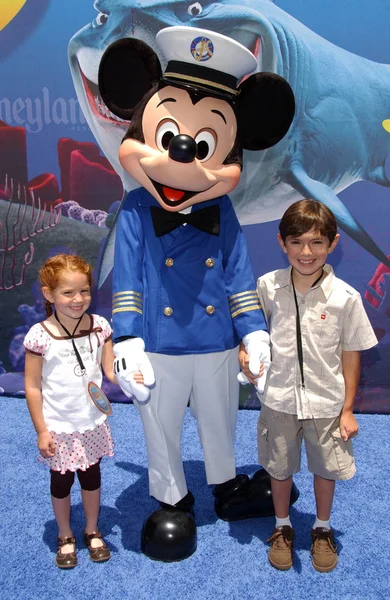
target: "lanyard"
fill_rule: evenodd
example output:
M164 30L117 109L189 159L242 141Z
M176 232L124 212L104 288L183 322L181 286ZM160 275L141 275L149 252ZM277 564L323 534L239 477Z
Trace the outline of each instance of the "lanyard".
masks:
M102 389L95 383L89 380L88 387L88 393L91 400L98 410L108 416L112 415L112 409L109 401ZM74 329L72 335L61 322L55 311L54 316L71 340L76 357L81 371L81 375L85 375L86 371L84 364L74 341L74 335L84 315L80 317ZM91 351L92 353L92 346Z
M300 321L299 310L297 298L292 272L291 273L291 279L296 309L296 332L297 348L298 358L301 376L302 388L305 388L303 368L303 358L302 339ZM320 281L324 272L323 268L319 277L314 282L311 287L312 288Z
M74 341L74 335L84 315L84 314L80 317L76 325L72 334L71 334L61 322L58 317L56 312L55 311L54 315L56 319L64 330L71 340L75 354L81 370L82 374L84 374L86 370L83 362L79 352Z

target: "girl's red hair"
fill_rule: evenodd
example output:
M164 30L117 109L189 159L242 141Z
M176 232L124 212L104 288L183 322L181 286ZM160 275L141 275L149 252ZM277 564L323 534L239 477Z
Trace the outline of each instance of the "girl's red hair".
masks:
M70 254L58 254L46 260L39 272L39 279L42 286L48 288L51 292L58 286L61 275L64 271L70 271L82 273L86 275L90 288L92 285L92 266L82 258L78 256ZM51 316L52 312L51 303L46 299L46 310L47 316Z

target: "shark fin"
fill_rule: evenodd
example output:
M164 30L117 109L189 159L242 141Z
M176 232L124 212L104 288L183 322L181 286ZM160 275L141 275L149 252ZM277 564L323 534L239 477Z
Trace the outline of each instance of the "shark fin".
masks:
M317 181L309 177L302 167L294 166L288 180L291 185L305 198L311 198L323 202L334 214L340 228L362 247L386 266L390 267L390 261L370 236L352 215L337 196L326 184Z
M115 223L114 223L107 236L103 250L102 250L100 263L98 269L97 280L98 288L100 289L109 275L113 267L114 261L115 240L116 236L116 227Z
M125 190L123 196L115 215L114 220L106 239L98 261L97 276L97 281L98 289L100 289L111 272L113 268L114 262L115 243L116 235L116 224L120 213L127 196L127 192Z

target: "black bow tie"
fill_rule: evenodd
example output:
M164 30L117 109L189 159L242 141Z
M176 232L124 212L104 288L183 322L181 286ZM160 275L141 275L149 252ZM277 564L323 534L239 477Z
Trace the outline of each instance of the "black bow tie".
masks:
M178 212L170 212L158 207L152 206L150 207L153 224L156 236L159 237L169 233L185 223L189 224L198 229L207 233L218 236L220 232L220 210L219 205L213 205L187 214L183 214Z

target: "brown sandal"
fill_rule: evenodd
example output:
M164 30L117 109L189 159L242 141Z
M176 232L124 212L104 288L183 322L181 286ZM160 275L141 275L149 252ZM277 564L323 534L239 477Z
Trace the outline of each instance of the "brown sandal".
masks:
M58 537L58 548L55 563L59 568L64 569L68 569L73 568L77 565L77 561L75 541L75 537L66 537L64 538ZM68 544L73 544L75 549L71 552L65 553L61 552L61 548Z
M103 539L99 531L88 534L84 533L84 541L87 546L89 551L89 555L92 561L97 562L101 562L109 560L111 556L110 551ZM91 541L94 539L100 539L102 542L102 546L96 547L91 547Z

